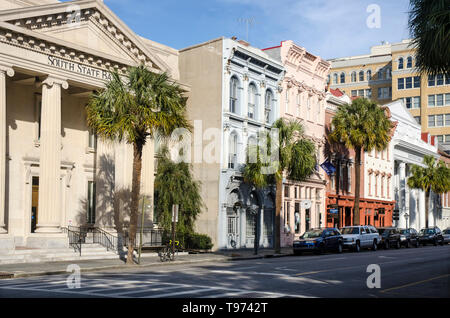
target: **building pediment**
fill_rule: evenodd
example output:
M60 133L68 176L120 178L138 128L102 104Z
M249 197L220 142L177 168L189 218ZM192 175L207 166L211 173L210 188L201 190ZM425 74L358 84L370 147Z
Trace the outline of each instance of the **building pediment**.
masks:
M72 12L67 12L68 3L60 3L1 11L0 16L0 22L7 23L14 27L37 33L69 43L78 51L83 51L83 48L97 52L98 56L104 55L109 58L115 57L120 61L128 61L128 65L144 64L156 71L166 72L171 75L174 71L160 58L131 30L111 11L100 1L93 0L71 1L71 7L77 10Z

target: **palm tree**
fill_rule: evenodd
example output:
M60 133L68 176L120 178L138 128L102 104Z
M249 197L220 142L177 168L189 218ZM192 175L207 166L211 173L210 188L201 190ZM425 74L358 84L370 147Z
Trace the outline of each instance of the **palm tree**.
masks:
M445 74L450 71L450 38L450 9L448 0L410 0L409 25L410 30L413 40L413 44L417 47L416 60L416 65L422 73L428 73L434 75L440 73Z
M313 173L316 167L317 159L315 155L316 151L315 144L304 137L304 129L301 123L295 120L291 120L280 118L272 126L278 130L278 136L279 140L278 147L278 159L271 162L276 171L274 175L276 184L276 201L275 224L275 251L279 254L281 247L281 235L280 231L281 221L282 193L283 177L286 176L289 180L298 181L303 181Z
M361 158L363 150L369 152L374 148L379 151L385 150L389 143L392 124L386 115L385 110L372 101L364 98L357 98L350 104L346 104L339 106L335 116L332 118L332 130L329 136L329 140L334 143L342 143L348 148L354 149L355 153L355 195L353 219L353 225L360 225L359 205L360 199L361 167Z
M443 161L437 162L433 156L425 156L423 161L425 165L425 167L414 165L411 170L411 177L408 178L407 183L410 188L423 190L425 193L426 203L425 211L426 227L428 227L429 221L428 219L429 203L431 192L438 194L442 194L450 191L450 170Z
M142 150L148 139L158 135L163 137L168 136L178 127L191 128L185 116L186 106L186 99L183 95L184 91L164 73L158 74L149 71L144 65L136 67L130 67L126 75L122 77L116 72L112 73L112 79L106 84L106 88L93 95L86 108L88 126L93 129L100 138L115 141L125 141L133 146L133 169L130 214L129 237L127 264L133 264L133 255L137 226L137 220L141 179L142 157Z

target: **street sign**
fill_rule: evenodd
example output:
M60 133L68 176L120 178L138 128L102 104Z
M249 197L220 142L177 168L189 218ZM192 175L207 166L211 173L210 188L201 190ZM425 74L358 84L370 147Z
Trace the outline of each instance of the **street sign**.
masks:
M329 212L331 214L338 214L338 209L330 209Z
M172 222L178 222L178 215L179 205L173 205L172 208Z

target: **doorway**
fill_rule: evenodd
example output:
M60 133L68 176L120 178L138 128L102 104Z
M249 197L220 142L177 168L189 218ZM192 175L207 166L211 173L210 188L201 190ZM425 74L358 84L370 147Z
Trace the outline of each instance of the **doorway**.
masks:
M351 226L352 224L352 217L351 208L349 207L345 207L344 225L345 226Z
M33 175L32 180L32 194L31 215L31 233L35 233L36 228L38 221L39 201L39 177Z

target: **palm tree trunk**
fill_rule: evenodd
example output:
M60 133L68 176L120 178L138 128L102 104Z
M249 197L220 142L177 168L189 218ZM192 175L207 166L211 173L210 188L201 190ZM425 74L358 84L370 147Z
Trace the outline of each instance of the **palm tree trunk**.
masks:
M280 178L276 183L276 200L275 221L275 245L274 243L275 251L276 253L280 253L281 249L281 233L280 229L281 223L281 216L282 194L282 178Z
M353 225L360 225L360 215L359 206L360 198L361 168L361 153L362 149L360 147L356 147L358 148L355 148L355 197L354 205L353 218Z
M132 186L131 201L130 218L129 233L128 254L126 263L130 265L134 265L133 256L133 252L136 244L135 244L137 229L138 214L139 200L141 179L142 161L142 155L143 143L135 143L133 147L134 147L133 167Z

